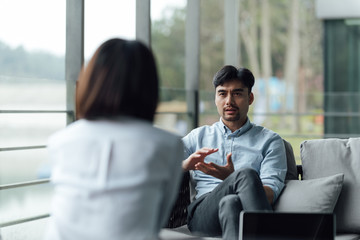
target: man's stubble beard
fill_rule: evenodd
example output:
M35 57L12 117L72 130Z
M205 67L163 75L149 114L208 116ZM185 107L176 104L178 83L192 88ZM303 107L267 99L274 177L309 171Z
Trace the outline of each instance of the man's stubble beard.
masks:
M241 120L240 119L240 114L236 114L235 116L229 117L225 117L225 115L224 113L222 117L225 121L234 122Z

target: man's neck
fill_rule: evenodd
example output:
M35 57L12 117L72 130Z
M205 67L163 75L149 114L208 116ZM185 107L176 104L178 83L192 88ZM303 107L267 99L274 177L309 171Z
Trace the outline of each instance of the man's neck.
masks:
M243 119L245 120L231 121L227 121L222 118L221 119L225 126L229 128L231 131L232 132L233 132L239 129L243 126L244 126L247 120L247 118Z

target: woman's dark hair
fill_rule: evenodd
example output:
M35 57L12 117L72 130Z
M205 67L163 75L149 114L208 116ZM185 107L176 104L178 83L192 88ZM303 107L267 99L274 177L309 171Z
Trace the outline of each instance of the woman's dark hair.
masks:
M213 84L215 88L220 85L222 85L227 82L235 80L241 81L248 89L250 94L254 85L255 79L252 73L249 69L245 68L241 68L237 69L236 67L230 65L226 65L217 72L214 76L213 80Z
M102 44L97 50L86 67L80 73L77 85L76 102L77 118L93 119L113 117L123 115L130 116L150 121L153 121L158 102L159 92L158 87L159 83L155 60L153 54L145 45L138 41L128 41L120 39L110 39Z

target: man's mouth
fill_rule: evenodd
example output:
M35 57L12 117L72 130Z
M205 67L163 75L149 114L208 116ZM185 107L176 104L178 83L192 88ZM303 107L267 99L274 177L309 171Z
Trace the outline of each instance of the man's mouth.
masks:
M225 111L227 113L232 114L236 112L236 108L226 108Z

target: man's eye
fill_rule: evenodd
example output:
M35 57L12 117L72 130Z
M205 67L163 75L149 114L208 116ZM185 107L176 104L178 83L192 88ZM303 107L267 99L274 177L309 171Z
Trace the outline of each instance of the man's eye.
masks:
M243 95L239 92L236 92L232 94L235 96L239 96Z

